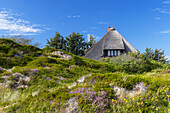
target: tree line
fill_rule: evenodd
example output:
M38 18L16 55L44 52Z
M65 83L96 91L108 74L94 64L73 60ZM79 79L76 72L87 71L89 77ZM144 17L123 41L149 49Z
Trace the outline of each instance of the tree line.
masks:
M47 46L52 47L57 49L61 49L68 52L72 53L76 55L82 56L85 55L85 51L89 48L94 44L95 44L95 36L94 38L91 34L88 41L86 41L82 34L73 32L69 36L65 37L64 37L58 32L56 32L54 37L53 37L48 40L47 38ZM130 53L131 56L133 56L138 59L143 59L149 61L155 60L155 61L163 63L169 63L168 59L166 58L164 54L164 50L158 49L153 50L150 48L146 48L146 50L142 55L140 52L136 53ZM14 41L20 44L25 45L32 45L38 47L42 44L38 42L35 43L34 40L33 42L34 38L29 38L19 35L17 36L9 37L5 36L1 36L2 38L6 38Z
M92 46L95 42L95 36L94 38L91 34L88 41L86 41L82 34L81 35L78 31L77 33L73 32L68 36L64 37L58 32L56 32L54 37L53 37L48 40L47 38L47 46L52 47L57 49L61 49L68 52L72 53L76 55L83 56L85 53L84 54L85 50L86 50Z
M91 34L87 42L83 36L83 35L78 32L77 33L73 32L68 36L65 37L63 36L58 32L56 32L54 36L55 37L53 37L48 40L47 38L47 44L46 46L52 47L57 49L61 49L68 52L75 54L76 55L83 56L86 54L83 52L89 48L95 43L95 36L94 38ZM25 45L32 45L38 47L42 46L40 45L42 44L38 42L34 43L34 38L28 38L24 36L20 35L16 36L12 36L12 37L2 35L1 37L4 38L6 38L14 41L20 44Z

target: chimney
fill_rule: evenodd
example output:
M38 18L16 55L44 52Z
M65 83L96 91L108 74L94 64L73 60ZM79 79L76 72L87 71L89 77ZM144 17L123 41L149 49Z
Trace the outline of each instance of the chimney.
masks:
M108 31L109 31L111 27L108 27Z
M108 27L108 31L112 30L116 30L115 29L114 27Z

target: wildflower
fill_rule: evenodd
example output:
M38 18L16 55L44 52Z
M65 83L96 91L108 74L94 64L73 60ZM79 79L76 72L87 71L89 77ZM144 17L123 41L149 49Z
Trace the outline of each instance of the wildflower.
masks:
M95 95L95 91L91 91L91 93L90 91L91 95Z
M112 102L115 102L114 98L113 100L112 98Z
M135 100L134 96L133 98L133 102Z
M143 105L143 102L141 102L141 105Z
M141 109L139 109L139 113L142 113Z
M157 106L156 111L158 111L158 107Z
M34 72L38 73L40 71L37 69L31 69L32 72Z
M54 103L52 102L54 101L50 101L50 104Z
M101 96L106 96L108 94L104 91L101 91Z
M153 96L151 100L152 100L153 102L154 98Z

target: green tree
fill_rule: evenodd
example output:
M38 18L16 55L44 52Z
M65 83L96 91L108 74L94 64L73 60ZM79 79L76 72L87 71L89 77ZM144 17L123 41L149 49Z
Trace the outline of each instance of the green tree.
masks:
M130 55L134 56L139 59L140 58L146 60L150 60L148 61L154 60L158 62L164 63L167 62L167 58L165 58L164 51L165 50L157 49L153 50L150 48L146 48L144 53L143 54L139 52L137 53L130 53Z
M146 47L145 52L143 55L144 60L150 60L150 61L154 59L154 52L151 48L147 48Z
M167 61L167 57L166 59L164 53L166 51L162 50L162 52L160 48L159 50L157 49L156 48L154 52L154 56L153 60L155 60L159 62L164 63Z
M158 62L164 63L168 60L165 58L164 51L163 49L161 52L161 49L157 50L159 49L152 50L151 48L146 48L145 52L146 51L144 54L144 59L149 60L154 60Z
M55 36L52 39L51 37L49 41L47 38L47 45L54 48L58 49L62 49L68 52L72 53L76 55L83 56L85 54L85 50L86 50L92 46L95 42L94 39L96 38L91 35L90 34L90 38L88 42L85 42L85 37L84 39L82 34L81 36L81 34L77 32L77 33L74 32L67 37L64 38L59 32L56 32Z
M51 47L58 49L61 49L66 50L66 42L63 36L59 34L61 33L57 32L56 32L54 37L52 39L51 37L49 41L47 38L47 44Z
M86 44L84 40L83 35L82 35L77 32L77 33L74 32L71 34L67 37L66 36L67 50L66 48L67 51L76 55L80 55L80 56L84 55L84 53L86 46L85 48Z

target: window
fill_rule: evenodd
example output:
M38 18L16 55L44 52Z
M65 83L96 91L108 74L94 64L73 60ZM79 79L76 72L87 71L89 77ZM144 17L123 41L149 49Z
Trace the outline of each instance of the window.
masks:
M114 56L118 55L117 54L116 50L114 50Z
M110 50L108 50L108 56L110 56Z
M122 53L124 52L121 50L104 50L104 57L109 57L120 56L121 52Z
M113 54L113 50L111 50L111 56L115 56Z
M120 56L120 51L118 49L118 53L117 56Z

